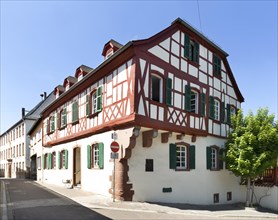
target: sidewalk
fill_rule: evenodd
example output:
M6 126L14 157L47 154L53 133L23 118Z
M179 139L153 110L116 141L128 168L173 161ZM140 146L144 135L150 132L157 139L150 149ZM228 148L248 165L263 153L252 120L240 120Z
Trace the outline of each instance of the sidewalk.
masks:
M70 189L63 187L46 183L36 182L40 185L49 189L57 193L69 198L78 203L88 208L93 209L105 209L123 211L146 212L152 213L156 213L161 212L171 214L184 214L188 215L190 214L194 215L215 216L222 218L234 218L241 219L239 218L262 219L271 219L278 220L278 215L268 210L262 208L258 211L252 208L245 208L239 204L223 205L200 205L178 204L158 203L136 202L129 202L117 201L113 202L112 198L111 198L85 191L81 189Z

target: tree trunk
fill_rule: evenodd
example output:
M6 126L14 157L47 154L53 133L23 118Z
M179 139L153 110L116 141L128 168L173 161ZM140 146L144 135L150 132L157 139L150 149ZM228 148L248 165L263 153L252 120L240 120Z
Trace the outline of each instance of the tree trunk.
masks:
M251 178L249 177L247 177L247 186L246 201L246 207L249 207L250 205L250 192Z
M253 203L254 191L254 186L255 182L253 179L252 188L251 201L251 207L253 207Z

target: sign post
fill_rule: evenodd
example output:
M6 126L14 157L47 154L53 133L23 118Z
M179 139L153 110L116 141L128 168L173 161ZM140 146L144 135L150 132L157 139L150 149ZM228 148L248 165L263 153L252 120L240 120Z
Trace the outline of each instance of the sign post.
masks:
M118 156L118 153L117 153L119 150L119 144L115 141L113 141L110 146L112 152L111 155L111 159L112 157L114 162L113 175L113 202L115 202L115 160Z

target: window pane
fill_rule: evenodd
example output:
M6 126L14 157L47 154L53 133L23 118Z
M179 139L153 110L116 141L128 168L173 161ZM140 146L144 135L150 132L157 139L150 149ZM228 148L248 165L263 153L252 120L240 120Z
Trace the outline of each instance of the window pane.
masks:
M160 89L161 79L156 76L152 75L152 92L151 96L152 100L159 102L160 102Z

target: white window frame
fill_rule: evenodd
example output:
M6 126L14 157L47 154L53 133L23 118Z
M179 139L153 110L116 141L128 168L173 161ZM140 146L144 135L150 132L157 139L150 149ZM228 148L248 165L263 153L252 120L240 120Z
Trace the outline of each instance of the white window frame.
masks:
M187 146L181 145L177 145L176 148L176 169L187 169L188 167L188 151Z
M197 114L198 112L198 104L199 106L198 99L198 92L197 92L193 90L191 90L190 103L190 111ZM194 94L194 98L193 96Z
M216 99L214 101L214 119L219 121L220 119L220 101Z
M92 154L93 158L93 168L97 168L99 167L98 163L99 165L99 145L97 144L93 144L92 147L93 149L92 150L93 156Z
M218 149L214 147L212 147L211 150L211 169L218 169Z
M97 94L97 90L95 90L91 95L91 114L93 114L97 112L97 98L98 98Z

